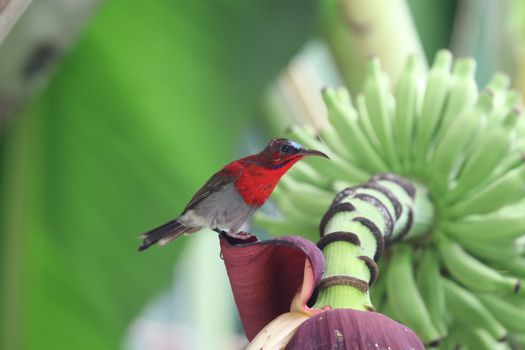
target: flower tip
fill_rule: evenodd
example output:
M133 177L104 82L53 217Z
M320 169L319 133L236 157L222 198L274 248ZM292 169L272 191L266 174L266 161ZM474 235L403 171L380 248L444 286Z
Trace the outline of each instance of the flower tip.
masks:
M426 344L425 345L430 348L436 348L441 344L442 338L441 338L434 340Z
M497 339L498 342L506 342L508 339L508 335L507 333Z
M488 85L497 89L505 89L509 87L510 85L510 78L504 73L500 72L496 72L492 77Z
M477 67L476 61L472 58L463 58L456 60L456 61L454 65L453 72L453 74L459 77L470 77L474 76L476 69L476 65Z
M406 61L405 65L405 69L407 72L411 72L415 70L419 67L421 60L420 56L417 54L411 54Z
M293 125L289 125L291 126L287 126L284 130L284 133L287 134L287 135L292 133L294 129L294 126Z
M433 65L434 67L438 67L444 69L450 69L452 62L452 55L450 51L444 49L437 51Z
M370 56L368 62L368 70L369 74L374 75L380 74L381 72L381 66L379 58L376 56Z
M493 98L495 97L495 93L494 89L490 87L486 87L482 92L483 96L487 96L491 98Z
M513 290L514 293L518 293L520 291L521 287L521 281L519 280L517 280Z

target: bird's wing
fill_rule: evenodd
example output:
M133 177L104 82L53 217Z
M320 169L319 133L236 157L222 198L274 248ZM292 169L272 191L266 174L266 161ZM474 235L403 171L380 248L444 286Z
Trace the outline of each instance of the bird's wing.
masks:
M212 194L218 191L226 185L235 181L239 176L234 175L223 169L213 175L205 184L192 198L184 210L183 213L195 207L199 203L206 198Z

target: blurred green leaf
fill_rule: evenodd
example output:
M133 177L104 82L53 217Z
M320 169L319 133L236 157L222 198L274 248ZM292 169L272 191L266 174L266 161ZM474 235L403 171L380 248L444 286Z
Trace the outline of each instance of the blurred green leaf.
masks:
M310 34L315 12L314 2L301 0L271 1L131 1L115 0L106 2L46 90L22 115L15 117L7 134L6 154L2 172L6 172L2 201L6 209L2 231L4 245L2 255L2 294L20 297L3 303L1 348L18 349L115 349L120 347L126 327L144 304L170 280L173 262L185 240L163 249L154 248L142 254L137 253L137 234L176 216L193 192L220 166L231 160L233 147L240 144L240 134L264 86L274 77Z

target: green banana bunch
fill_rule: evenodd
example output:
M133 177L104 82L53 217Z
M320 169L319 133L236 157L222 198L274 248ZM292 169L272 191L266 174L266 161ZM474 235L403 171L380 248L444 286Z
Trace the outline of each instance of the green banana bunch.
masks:
M436 251L432 248L427 248L422 251L418 265L416 276L417 286L427 308L432 323L439 333L440 338L447 336L448 332L446 321L445 288L440 270L440 262Z
M353 97L343 88L325 88L322 92L327 111L328 126L318 131L309 126L292 126L289 137L308 147L321 150L331 156L331 163L312 159L296 165L277 187L273 199L280 211L279 218L266 213L256 214L255 223L273 233L279 234L300 232L315 240L318 236L319 218L342 197L352 197L353 212L345 214L344 223L337 216L321 225L328 233L333 225L353 230L356 216L366 216L382 235L385 243L376 283L370 289L370 298L375 308L412 328L426 344L445 349L507 349L509 343L525 345L525 292L520 288L525 279L525 126L519 94L509 89L510 81L505 75L496 73L484 89L478 89L474 77L476 63L470 59L454 60L448 51L440 51L428 73L418 57L410 57L400 78L392 88L376 59L371 59L362 92ZM362 233L361 250L372 257L379 238Z

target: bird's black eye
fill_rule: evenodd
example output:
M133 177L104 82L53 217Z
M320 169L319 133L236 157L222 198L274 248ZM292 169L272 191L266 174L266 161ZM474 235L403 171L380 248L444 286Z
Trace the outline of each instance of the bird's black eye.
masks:
M285 153L285 154L289 153L293 150L292 146L288 145L289 144L284 144L283 146L282 144L280 151L282 152L280 153Z

